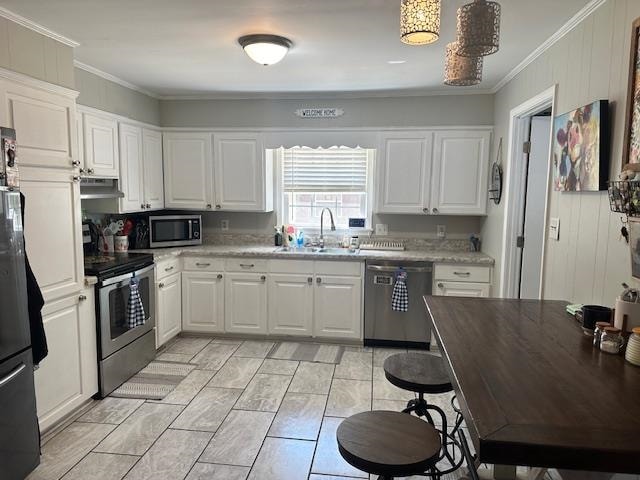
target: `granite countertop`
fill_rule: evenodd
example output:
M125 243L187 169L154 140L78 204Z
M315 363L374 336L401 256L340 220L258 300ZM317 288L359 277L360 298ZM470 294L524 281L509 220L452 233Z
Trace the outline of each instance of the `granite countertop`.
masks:
M153 254L156 262L179 256L245 257L260 257L278 259L287 259L361 261L374 259L404 261L428 261L436 263L452 263L482 265L492 266L495 260L484 253L459 251L431 250L382 251L368 250L361 250L356 253L349 253L347 249L342 252L323 253L301 252L290 251L286 252L277 252L275 246L252 245L203 245L195 247L184 247L138 250L130 250L132 252Z

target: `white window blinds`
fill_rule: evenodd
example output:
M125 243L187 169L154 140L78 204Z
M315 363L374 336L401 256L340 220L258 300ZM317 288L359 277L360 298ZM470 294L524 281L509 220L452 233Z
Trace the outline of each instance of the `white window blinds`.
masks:
M360 148L334 147L326 149L320 148L298 147L283 150L283 184L285 192L366 192L367 180L367 150Z

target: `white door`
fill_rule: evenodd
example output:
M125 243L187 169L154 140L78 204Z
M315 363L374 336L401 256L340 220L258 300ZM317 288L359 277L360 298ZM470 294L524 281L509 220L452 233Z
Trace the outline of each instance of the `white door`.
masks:
M313 275L271 274L268 280L268 296L269 302L268 328L269 334L307 336L312 336L313 308Z
M2 104L0 108L0 118L6 118L2 125L16 129L18 149L18 160L20 166L36 166L72 169L74 160L78 160L76 149L76 112L74 99L46 92L6 80L0 80L0 91L2 95Z
M441 296L468 297L488 297L490 290L490 284L480 283L450 282L442 281L438 281L435 286L434 295Z
M432 134L428 132L399 132L395 133L384 133L381 138L380 148L378 154L378 213L428 214L430 198L429 193L431 172L432 152Z
M213 166L212 137L211 133L189 132L169 132L163 134L165 201L165 208L194 209L199 210L212 209L213 190L212 173Z
M224 279L222 273L204 272L182 272L182 326L184 331L207 332L224 332Z
M317 275L314 294L314 336L320 337L361 339L361 317L362 309L361 302L362 282L361 278Z
M29 167L21 167L20 172L20 187L25 196L25 243L29 261L46 301L77 294L83 289L84 280L81 223L81 205L78 178L70 171Z
M181 273L176 273L165 278L157 282L157 287L156 291L157 299L157 311L156 316L157 320L156 331L156 347L159 347L178 334L181 330L182 321L181 316L182 295L181 288Z
M488 195L488 173L490 141L491 135L489 131L452 131L435 132L434 147L434 159L433 163L431 208L433 214L460 215L485 215Z
M215 146L214 167L216 210L265 211L265 182L273 180L265 177L265 154L262 137L259 133L247 133L237 134L229 133L219 134L215 133L214 138Z
M144 173L143 177L144 189L144 197L145 205L147 209L155 210L164 208L164 185L163 168L162 145L162 135L159 131L143 129L142 133L143 137L143 167Z
M142 128L122 123L119 126L120 160L120 181L119 185L120 189L124 194L124 198L120 198L120 212L124 213L141 211L145 209L143 174L143 161Z
M267 334L267 294L266 275L258 273L227 273L225 284L225 332L244 333Z
M118 137L118 121L114 118L98 116L84 112L83 118L84 122L84 146L85 174L96 177L113 178L119 178Z
M520 293L519 298L528 299L539 299L543 258L544 225L545 221L545 207L547 192L547 177L550 159L551 117L532 117L531 122L531 132L530 136L531 148L528 161L526 196L523 233L520 234L525 238L522 250L522 258L520 278Z

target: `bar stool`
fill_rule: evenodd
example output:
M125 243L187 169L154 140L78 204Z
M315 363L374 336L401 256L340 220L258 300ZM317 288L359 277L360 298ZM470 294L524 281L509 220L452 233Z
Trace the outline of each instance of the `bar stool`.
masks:
M435 412L440 418L441 429L436 429L440 432L442 448L438 460L447 462L443 468L437 470L441 476L450 473L459 469L466 458L460 442L455 438L461 422L456 421L454 431L448 432L448 422L445 412L437 405L428 403L424 394L439 394L454 391L441 357L423 353L412 352L395 354L387 358L384 363L385 376L389 382L399 388L416 393L418 397L409 401L403 413L414 413L420 417L424 417L428 423L435 427L433 416Z
M391 480L397 477L404 477L414 475L424 475L439 480L440 475L435 468L441 449L440 435L434 427L416 417L393 411L373 411L356 414L343 421L339 426L336 434L340 454L353 467L370 474L379 475L379 480Z

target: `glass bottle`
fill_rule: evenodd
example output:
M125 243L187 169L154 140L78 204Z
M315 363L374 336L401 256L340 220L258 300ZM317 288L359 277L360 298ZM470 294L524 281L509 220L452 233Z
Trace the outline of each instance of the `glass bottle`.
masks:
M611 324L607 322L597 322L594 334L593 343L594 347L599 348L600 348L601 338L605 328L611 326Z
M606 353L616 354L620 353L624 344L624 340L621 334L621 330L615 327L610 326L604 328L604 332L601 337L600 350Z

